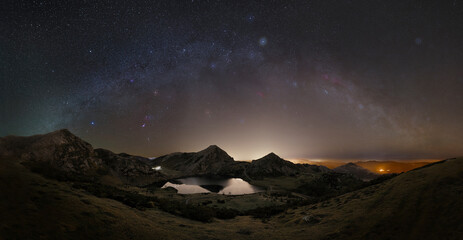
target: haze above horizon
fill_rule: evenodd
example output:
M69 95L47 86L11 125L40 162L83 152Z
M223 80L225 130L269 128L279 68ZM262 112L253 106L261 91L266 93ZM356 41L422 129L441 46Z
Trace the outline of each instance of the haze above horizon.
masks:
M279 1L263 3L256 1L149 1L133 0L99 4L31 1L3 3L0 25L0 77L0 135L31 135L66 128L97 147L144 156L158 156L177 151L197 151L211 144L219 145L237 159L257 159L272 151L285 158L334 159L443 159L463 155L463 27L463 5L454 1L409 3L405 1L383 1L379 4L360 1Z

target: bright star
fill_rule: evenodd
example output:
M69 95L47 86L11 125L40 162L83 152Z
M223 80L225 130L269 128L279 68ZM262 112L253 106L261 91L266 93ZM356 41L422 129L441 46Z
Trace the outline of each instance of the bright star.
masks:
M267 43L267 38L265 37L263 37L259 39L259 43L261 46L265 46Z
M254 22L255 18L255 16L253 15L248 15L247 17L247 21L250 22Z

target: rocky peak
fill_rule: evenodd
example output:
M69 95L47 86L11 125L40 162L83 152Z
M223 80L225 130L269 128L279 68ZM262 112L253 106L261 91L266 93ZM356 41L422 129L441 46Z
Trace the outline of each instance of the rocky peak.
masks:
M44 141L48 143L61 144L75 144L84 145L91 148L91 145L70 132L70 131L66 129L62 129L47 134L41 135L40 141Z
M350 162L344 165L346 167L361 167L359 166L354 163Z
M220 152L220 151L224 152L224 150L223 150L216 145L210 145L210 146L205 149L204 149L197 153L205 153Z
M261 158L261 159L276 160L281 160L279 159L283 160L283 159L279 157L279 156L272 152Z
M98 162L94 157L93 149L91 145L73 134L68 129L63 129L41 135L37 135L26 137L17 137L13 136L5 138L5 147L9 155L16 157L26 164L38 166L36 164L46 164L54 168L67 172L73 172L78 173L87 172L95 168Z
M251 161L257 163L268 163L277 164L281 164L288 165L286 164L293 165L293 163L289 161L285 160L281 158L277 155L274 153L272 152L259 159Z
M203 150L197 153L197 156L204 158L210 158L215 160L216 161L234 162L233 158L230 156L223 150L216 145L210 145L210 146Z
M349 162L349 163L339 166L335 168L334 167L334 171L336 169L365 169L361 167L355 164L356 163Z
M269 177L286 176L294 175L302 170L299 166L281 158L279 156L272 152L261 158L256 160L253 160L246 170L247 174L253 178Z
M94 180L96 175L110 175L120 179L123 182L134 184L148 184L156 180L164 179L164 175L151 169L148 159L123 153L116 154L108 150L100 149L94 150L92 146L66 129L61 129L47 134L22 137L11 136L0 139L0 154L15 157L20 160L23 164L40 173L61 179L90 179Z

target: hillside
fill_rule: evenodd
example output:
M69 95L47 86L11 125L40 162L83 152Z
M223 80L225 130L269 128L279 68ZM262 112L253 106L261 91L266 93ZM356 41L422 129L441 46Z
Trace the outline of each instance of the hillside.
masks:
M155 159L152 163L153 166L160 166L164 169L176 171L171 173L171 177L213 175L231 177L240 177L246 179L261 179L265 177L292 176L303 174L311 174L331 171L323 166L319 166L307 164L295 164L289 161L283 159L273 153L267 155L251 162L235 161L223 150L217 146L213 145L201 151L186 153L172 153Z
M26 137L9 136L0 138L0 157L13 158L25 165L33 171L49 177L62 180L85 181L104 181L108 183L128 183L136 185L144 185L165 179L164 175L152 169L151 168L149 159L141 157L124 154L116 154L104 149L95 149L89 144L65 129L62 129L51 133Z
M229 171L236 163L233 158L228 155L224 150L215 145L212 145L207 148L199 152L183 153L172 153L155 159L152 163L153 166L158 165L164 168L177 171L179 176L208 175L212 175L227 174Z
M156 208L144 210L139 210L107 198L98 198L80 189L73 188L72 183L68 183L46 178L31 172L15 159L2 156L0 160L0 210L2 214L0 218L0 239L129 239L203 239L232 238L237 239L243 236L239 231L250 225L257 231L264 231L267 225L248 217L240 217L226 221L218 220L208 224L179 217L166 213ZM270 232L262 236L270 237Z
M294 227L294 232L302 231L311 233L312 239L461 239L463 235L463 203L460 199L463 195L463 157L432 164L428 166L405 173L383 183L337 197L321 203L300 208L280 219L281 223L288 227L296 223L299 227Z
M91 145L64 129L52 133L27 137L8 136L0 139L0 213L0 239L170 239L307 239L308 234L313 239L461 239L463 235L463 158L451 159L430 164L389 179L383 177L365 183L349 174L327 171L323 168L289 162L272 153L250 163L238 163L215 145L197 153L175 154L157 159L154 163L146 158L116 153L102 149L93 149ZM168 189L137 187L135 186L168 177L152 169L152 165L160 163L187 173L243 174L258 177L250 182L269 187L265 193L231 197L214 194L190 196L181 196ZM359 170L357 166L348 165L343 168Z
M3 157L0 160L0 190L3 196L0 200L0 210L2 214L0 221L0 239L47 239L51 238L72 239L150 239L155 238L172 239L307 239L308 234L313 239L460 239L463 235L463 223L462 219L463 205L461 198L463 191L463 158L455 159L406 173L385 182L315 204L288 210L265 221L245 216L229 220L216 220L206 224L174 216L156 209L140 210L106 198L98 198L84 191L72 188L69 184L44 178L29 171L15 159Z
M397 173L406 172L411 170L417 168L427 165L436 161L413 161L411 162L407 161L403 162L393 161L360 161L355 163L355 164L364 168L367 169L372 172L381 174L386 173Z
M306 164L295 164L289 161L283 159L278 156L273 152L259 159L252 161L246 168L246 174L252 178L260 179L266 177L292 176L295 176L301 174L310 174L329 171L328 169L322 166L318 166Z
M369 181L379 177L380 175L370 171L369 170L357 165L353 163L349 163L332 169L334 172L351 174L359 179L366 181Z

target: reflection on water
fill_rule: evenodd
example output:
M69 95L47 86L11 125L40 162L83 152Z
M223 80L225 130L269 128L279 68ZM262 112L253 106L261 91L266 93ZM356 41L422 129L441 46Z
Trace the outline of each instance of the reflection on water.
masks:
M191 178L176 179L182 184L176 184L168 182L161 188L172 187L177 189L179 194L189 194L202 193L215 192L219 194L234 195L252 194L263 191L261 189L252 185L245 181L239 178L217 179L208 178L202 177L189 177Z

